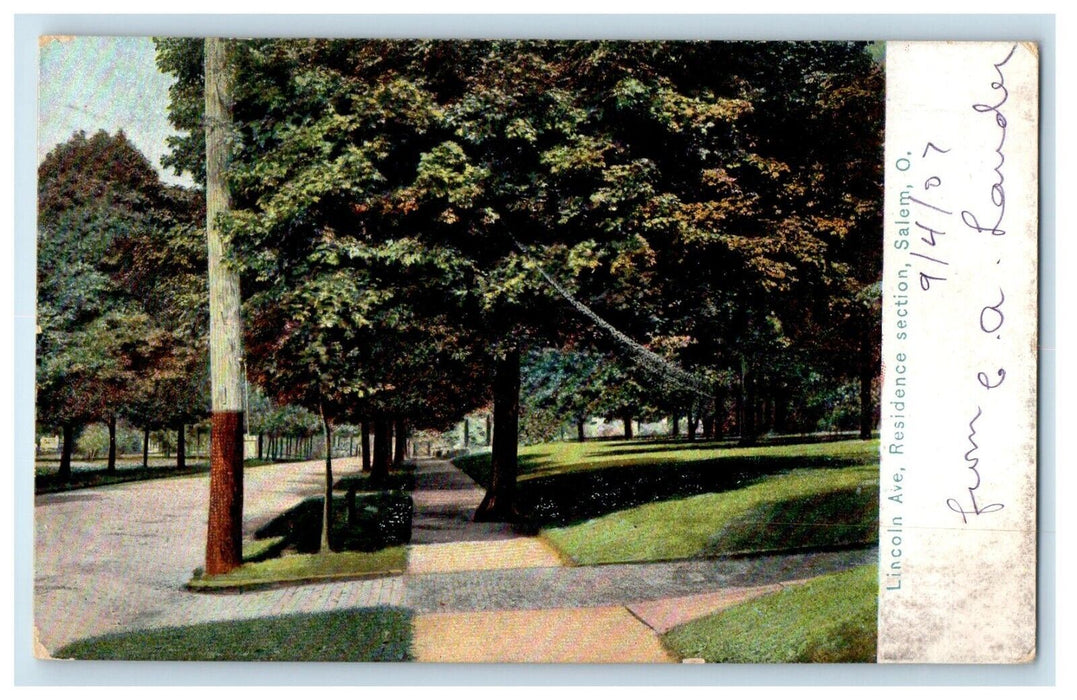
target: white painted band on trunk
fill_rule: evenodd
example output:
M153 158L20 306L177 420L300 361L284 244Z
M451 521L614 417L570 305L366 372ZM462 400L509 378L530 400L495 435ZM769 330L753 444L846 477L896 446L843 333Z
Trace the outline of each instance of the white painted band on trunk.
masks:
M207 242L209 270L211 406L214 411L243 411L243 337L239 275L228 263L230 252L218 224L219 216L230 209L230 197L226 176L229 165L229 132L231 128L231 76L227 66L226 51L227 45L224 39L206 38L205 43L205 85Z

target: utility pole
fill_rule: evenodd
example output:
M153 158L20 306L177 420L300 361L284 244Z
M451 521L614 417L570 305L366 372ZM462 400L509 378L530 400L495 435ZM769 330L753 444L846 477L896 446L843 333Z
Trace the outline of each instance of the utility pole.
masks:
M227 43L221 38L206 38L204 43L207 237L210 320L211 426L210 490L205 572L210 575L226 573L242 564L243 460L243 345L240 303L239 275L228 263L229 251L219 226L218 217L230 209L231 201L226 178L230 157L230 144L232 85L226 57Z

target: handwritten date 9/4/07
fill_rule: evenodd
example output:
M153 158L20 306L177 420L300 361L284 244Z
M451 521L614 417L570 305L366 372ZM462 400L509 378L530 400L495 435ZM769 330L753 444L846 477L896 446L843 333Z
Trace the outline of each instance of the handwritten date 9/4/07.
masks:
M928 141L918 159L934 171L922 181L919 190L908 184L899 194L899 237L893 245L898 250L908 250L910 256L917 258L919 285L923 291L930 291L933 284L945 282L950 264L940 249L941 237L947 235L948 221L954 214L945 201L945 181L939 173L945 168L955 164L946 162L952 149ZM1003 110L1010 96L1004 70L1018 47L1014 45L1000 62L992 64L995 77L989 84L993 93L990 99L970 105L973 112L992 118L996 135L992 137L994 160L987 195L991 212L985 219L988 223L983 223L972 207L961 210L959 217L966 230L998 236L1007 234L1002 225L1006 212L1005 177L1003 173L1008 122ZM896 161L896 168L903 173L913 168L912 155L910 151ZM915 212L913 227L909 227L909 217Z

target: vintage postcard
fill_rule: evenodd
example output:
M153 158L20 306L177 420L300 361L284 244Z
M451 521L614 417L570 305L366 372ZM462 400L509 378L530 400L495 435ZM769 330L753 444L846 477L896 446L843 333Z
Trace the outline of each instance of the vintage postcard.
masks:
M41 35L39 53L33 639L37 659L598 663L1027 663L1036 657L1036 442L1038 46L1024 41L963 42L225 38Z

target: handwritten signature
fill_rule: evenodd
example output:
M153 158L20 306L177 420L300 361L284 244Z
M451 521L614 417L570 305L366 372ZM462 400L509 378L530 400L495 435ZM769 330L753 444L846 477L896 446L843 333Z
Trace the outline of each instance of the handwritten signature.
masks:
M997 180L991 185L990 192L991 202L997 210L997 218L993 225L981 225L977 216L968 210L962 211L961 217L966 226L978 232L988 232L994 236L1005 235L1006 231L1000 228L1006 209L1006 205L1004 185L1005 179L1001 171L1005 161L1003 150L1006 141L1008 121L1001 110L1010 96L1005 84L1005 76L1002 69L1014 55L1017 47L1015 44L1005 58L994 66L998 79L990 83L991 89L1001 92L1001 98L996 104L976 103L971 108L979 113L992 114L1001 133L995 152L998 157L998 163L994 170Z
M1003 509L1004 505L1000 503L994 503L981 507L977 501L976 492L980 487L982 481L979 472L979 458L973 455L979 450L979 446L973 438L977 435L975 424L982 415L982 409L977 406L977 412L968 425L970 430L968 441L972 446L970 450L964 454L964 459L975 480L974 484L967 489L970 503L970 510L966 509L957 499L951 498L947 500L947 505L951 510L960 514L964 523L968 523L968 515L974 515L978 516L985 513L995 512Z

